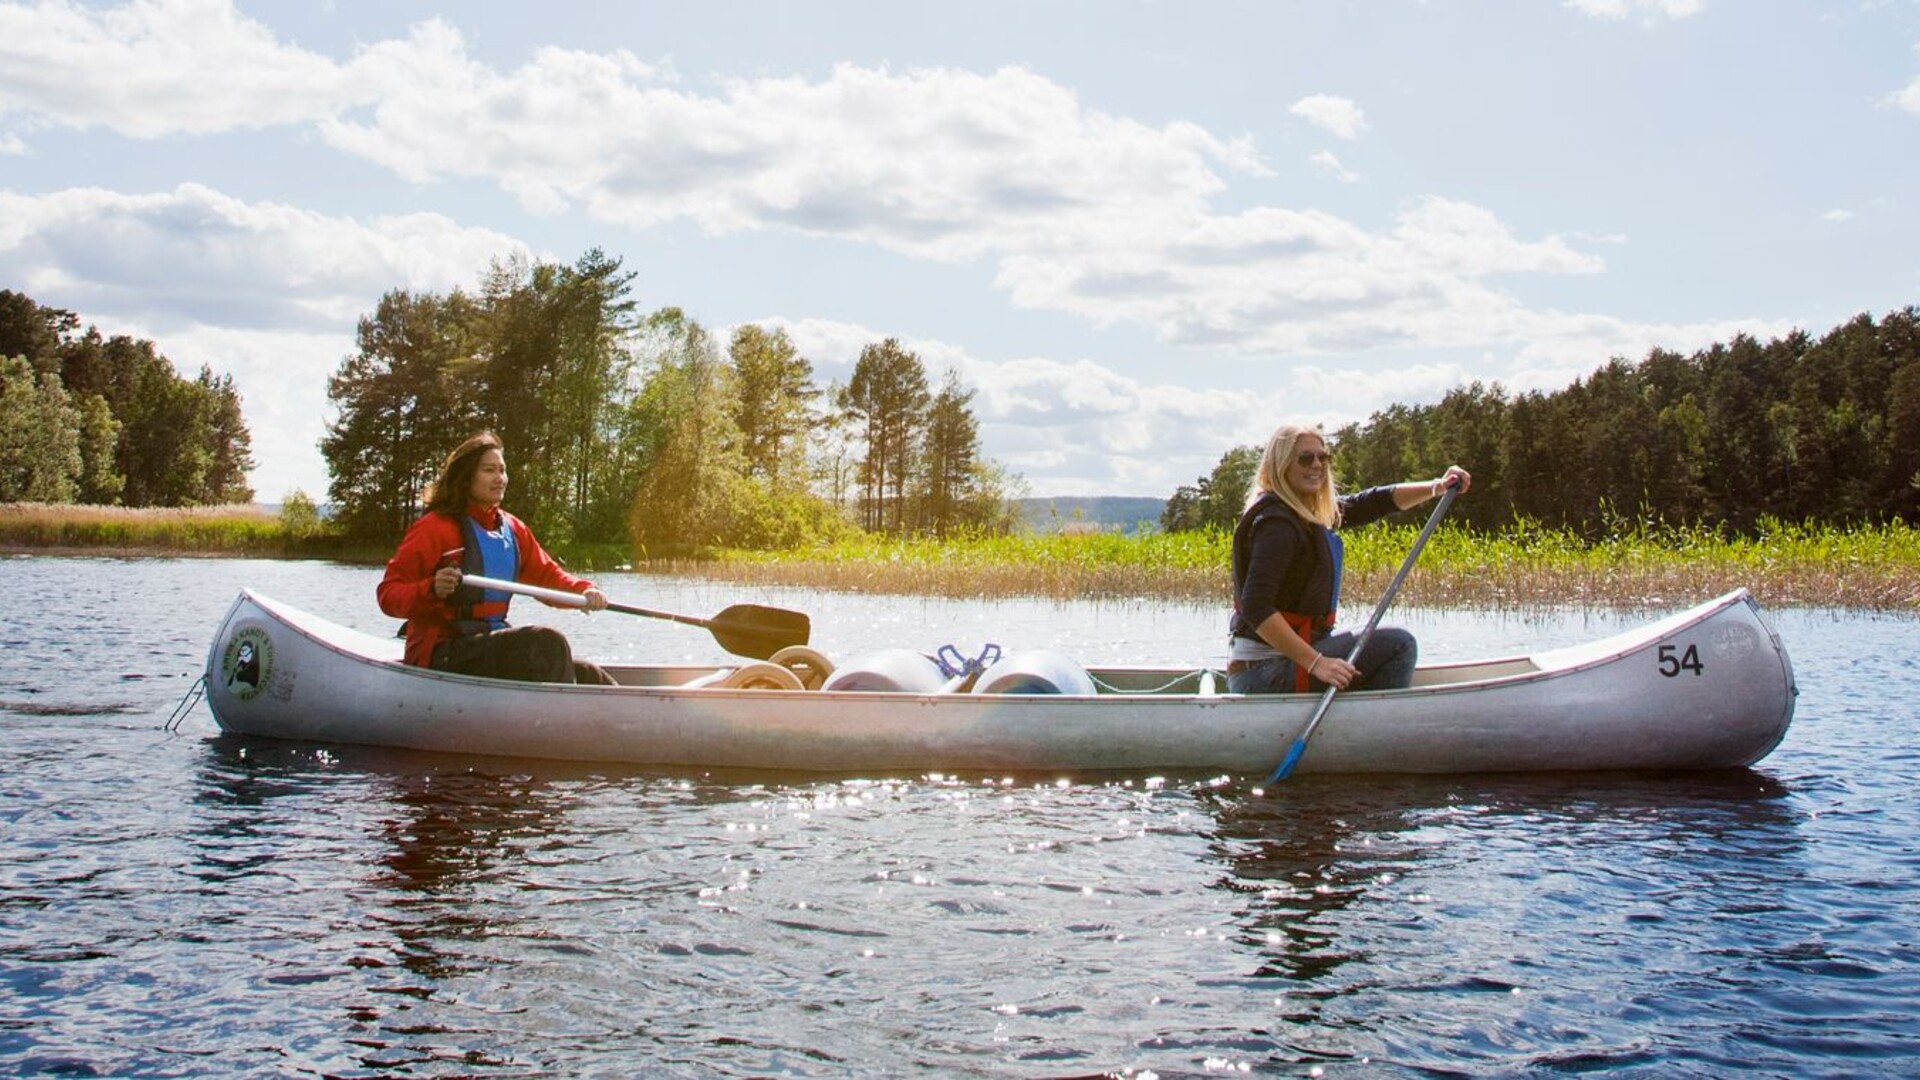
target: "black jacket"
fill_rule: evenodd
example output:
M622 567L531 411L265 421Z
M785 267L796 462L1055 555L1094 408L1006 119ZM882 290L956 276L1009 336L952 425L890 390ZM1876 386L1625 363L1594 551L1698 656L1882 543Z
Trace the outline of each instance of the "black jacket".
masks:
M1232 543L1232 568L1235 604L1230 633L1258 640L1255 628L1277 611L1290 615L1290 624L1312 622L1310 641L1330 631L1338 608L1333 560L1327 528L1303 519L1274 494L1265 493L1245 510L1235 530ZM1342 528L1366 525L1398 510L1391 486L1379 486L1340 498Z

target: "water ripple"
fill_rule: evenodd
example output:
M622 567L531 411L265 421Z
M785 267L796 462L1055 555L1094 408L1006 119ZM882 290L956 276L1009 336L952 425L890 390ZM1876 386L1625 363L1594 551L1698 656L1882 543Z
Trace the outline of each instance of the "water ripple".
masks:
M212 737L203 713L175 737L159 730L196 671L233 575L372 631L390 624L326 607L370 592L377 570L317 564L9 560L10 583L61 602L1 616L0 728L0 1071L78 1075L700 1075L1404 1075L1893 1075L1920 1072L1919 832L1911 621L1783 614L1804 692L1794 732L1763 768L1716 776L1305 778L1262 792L1214 778L905 777L839 778L691 773L376 752ZM822 628L874 627L891 640L917 620L963 632L1085 624L1086 612L1051 605L923 606L912 600L806 596L768 600L812 607ZM1544 634L1590 637L1589 621L1420 613L1416 628L1437 647L1486 651ZM597 656L699 650L680 631L592 620L581 635ZM1153 612L1116 635L1188 652L1217 633L1217 612ZM616 579L615 590L701 611L734 599L711 587Z

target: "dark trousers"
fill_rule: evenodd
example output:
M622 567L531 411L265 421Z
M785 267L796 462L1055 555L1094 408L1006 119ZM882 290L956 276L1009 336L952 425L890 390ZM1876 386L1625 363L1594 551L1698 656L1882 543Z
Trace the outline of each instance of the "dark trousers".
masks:
M594 663L573 660L569 643L562 633L544 626L510 627L484 634L463 635L438 644L432 656L432 668L463 674L520 681L613 685L615 681Z

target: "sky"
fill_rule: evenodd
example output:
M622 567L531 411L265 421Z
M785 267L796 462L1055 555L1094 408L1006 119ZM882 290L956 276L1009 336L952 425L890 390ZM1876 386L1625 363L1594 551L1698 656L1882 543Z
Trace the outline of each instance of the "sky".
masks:
M147 0L118 4L0 2L0 283L112 333L150 339L189 377L203 365L234 377L252 434L257 498L325 494L326 380L353 351L355 326L387 291L476 289L492 261L516 255L570 264L596 246L623 263L642 311L675 305L720 335L745 322L786 329L823 384L847 378L862 347L891 336L921 356L935 385L952 368L974 389L983 450L1039 496L1166 495L1287 420L1337 426L1478 381L1516 392L1558 390L1613 358L1698 349L1743 332L1763 340L1920 304L1920 0L1001 0L496 2Z

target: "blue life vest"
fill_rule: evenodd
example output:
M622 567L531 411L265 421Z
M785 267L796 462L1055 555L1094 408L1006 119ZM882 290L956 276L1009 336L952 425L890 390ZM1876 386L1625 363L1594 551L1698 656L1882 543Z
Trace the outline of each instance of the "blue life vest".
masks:
M462 569L464 573L511 581L518 580L520 562L514 518L501 510L499 529L487 529L469 515L462 514L460 521L466 541L462 554ZM450 598L456 612L451 626L457 635L486 633L505 628L511 593L462 585Z

